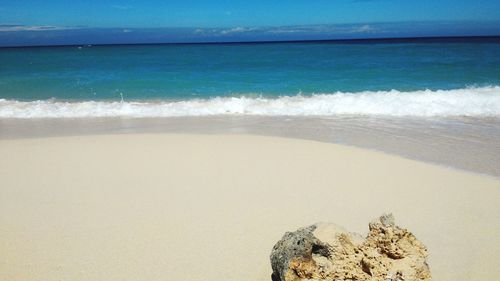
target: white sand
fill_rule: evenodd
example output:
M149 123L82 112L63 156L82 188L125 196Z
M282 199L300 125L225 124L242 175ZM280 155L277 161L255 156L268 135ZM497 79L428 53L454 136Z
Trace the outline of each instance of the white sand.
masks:
M350 230L366 233L368 222L384 212L393 212L399 224L410 229L429 248L431 269L435 280L497 280L500 272L500 181L481 176L360 149L310 141L254 136L176 135L158 134L67 137L0 141L0 280L16 281L95 280L220 280L243 281L270 280L269 252L274 244L285 232L320 221L334 221Z

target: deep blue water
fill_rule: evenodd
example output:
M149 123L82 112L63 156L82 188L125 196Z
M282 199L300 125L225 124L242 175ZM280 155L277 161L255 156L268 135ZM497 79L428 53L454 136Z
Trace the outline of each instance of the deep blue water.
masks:
M277 96L301 94L397 90L404 91L454 89L500 85L500 41L437 43L412 43L352 44L306 43L185 45L151 45L17 48L0 48L0 98L20 100L43 100L52 98L66 100L105 100L110 99L141 100L205 98L219 96Z
M335 43L327 42L252 44L149 45L12 48L0 48L0 118L77 117L155 117L224 115L328 116L343 114L406 116L500 116L500 38L447 40L428 40L376 41Z

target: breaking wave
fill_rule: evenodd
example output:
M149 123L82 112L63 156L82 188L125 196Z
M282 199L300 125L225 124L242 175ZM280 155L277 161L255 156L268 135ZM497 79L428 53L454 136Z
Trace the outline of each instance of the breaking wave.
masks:
M75 118L98 117L171 117L194 116L236 115L293 116L370 115L401 116L420 116L424 117L439 116L500 116L500 85L491 87L469 88L450 90L426 90L407 92L403 92L395 90L387 91L369 91L353 93L340 92L324 94L285 96L275 98L259 97L219 97L208 99L197 99L178 101L84 101L72 102L52 100L23 101L0 99L0 118Z

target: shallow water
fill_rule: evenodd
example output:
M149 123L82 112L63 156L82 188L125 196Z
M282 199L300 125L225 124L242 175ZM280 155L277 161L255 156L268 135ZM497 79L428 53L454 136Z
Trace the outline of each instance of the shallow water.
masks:
M300 138L368 148L422 161L434 163L454 168L500 177L500 118L474 118L466 117L444 118L372 117L363 116L319 117L216 116L212 117L150 118L96 118L74 119L63 118L57 119L0 119L0 139L97 134L160 133L197 133L220 134L252 134Z

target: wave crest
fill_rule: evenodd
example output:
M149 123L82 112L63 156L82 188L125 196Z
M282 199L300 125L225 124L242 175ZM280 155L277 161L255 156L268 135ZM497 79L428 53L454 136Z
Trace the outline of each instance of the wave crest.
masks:
M171 102L166 101L154 102L131 102L91 101L69 102L51 100L35 101L26 102L22 101L0 99L0 118L75 118L98 117L171 117L194 116L235 115L290 116L321 116L348 115L425 116L500 116L500 86L487 87L450 90L427 90L407 92L401 92L396 90L386 91L369 91L353 93L346 93L340 92L328 94L315 94L311 96L285 96L276 98L222 97Z

